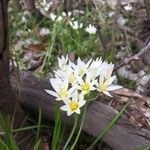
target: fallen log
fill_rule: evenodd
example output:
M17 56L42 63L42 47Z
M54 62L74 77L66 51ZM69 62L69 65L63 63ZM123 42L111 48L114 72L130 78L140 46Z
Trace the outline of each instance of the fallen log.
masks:
M38 114L39 107L41 108L43 117L49 120L54 120L54 111L55 99L44 91L44 89L51 89L52 87L50 86L49 79L39 79L34 76L30 73L24 72L20 72L19 74L20 82L20 86L18 86L18 83L13 74L11 77L11 81L13 89L13 93L17 96L20 104L24 110L32 114ZM132 126L130 124L128 120L123 117L118 120L118 121L110 131L103 137L103 141L112 147L113 149L118 150L129 150L136 147L144 145L150 144L150 131L145 129L144 131L139 130L141 129L136 129ZM90 134L96 137L99 132L102 129L109 123L114 115L116 115L117 111L111 107L101 103L97 100L94 100L89 106L84 125L83 130L89 134ZM62 112L63 122L68 124L69 125L73 124L73 119L69 117L67 117L65 112Z

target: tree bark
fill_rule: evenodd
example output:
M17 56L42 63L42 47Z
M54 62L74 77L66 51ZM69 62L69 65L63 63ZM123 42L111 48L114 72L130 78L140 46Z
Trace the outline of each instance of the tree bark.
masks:
M150 1L148 0L144 0L146 10L148 19L150 19Z
M13 107L13 98L11 92L11 86L9 78L9 56L8 39L8 18L7 14L8 0L0 0L0 110L6 112L10 113Z
M29 73L21 72L20 75L21 84L20 91L20 101L19 101L22 107L23 107L25 111L30 112L30 114L37 116L39 108L40 107L42 111L42 117L49 120L54 120L54 113L55 99L44 91L44 89L52 89L52 88L49 82L49 79L41 80L37 78ZM147 146L150 142L150 131L146 130L142 131L140 129L136 129L130 124L128 120L122 117L107 134L103 137L103 141L112 147L113 149L118 150L128 150L136 147L137 146L141 146L147 144ZM113 116L116 115L116 110L106 105L101 103L98 101L93 101L89 106L84 125L83 130L92 135L95 136L111 121ZM65 112L62 112L63 123L67 123L67 125L72 125L73 123L73 118L69 117L67 117ZM17 96L19 94L18 91L18 87L16 83L15 79L12 74L11 79L12 83L14 92Z

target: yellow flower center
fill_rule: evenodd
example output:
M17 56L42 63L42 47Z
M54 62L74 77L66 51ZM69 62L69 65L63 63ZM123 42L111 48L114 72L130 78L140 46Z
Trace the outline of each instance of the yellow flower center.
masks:
M89 83L84 82L81 86L83 91L88 92L90 89L90 87Z
M81 66L79 69L79 75L83 75L85 72L85 71Z
M74 83L75 79L75 77L73 73L71 73L69 79L69 81L72 85Z
M66 88L62 87L61 87L58 93L61 98L65 98L68 97L68 92Z
M106 88L106 86L104 82L103 84L99 84L98 91L100 92L104 92Z
M75 101L71 101L69 104L69 106L71 110L72 111L73 111L77 110L79 106L77 102Z

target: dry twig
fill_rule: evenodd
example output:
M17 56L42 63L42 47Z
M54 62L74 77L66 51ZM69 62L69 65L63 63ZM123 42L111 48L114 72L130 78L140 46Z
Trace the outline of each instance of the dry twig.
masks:
M115 71L120 68L131 63L133 61L138 61L143 55L144 54L148 51L150 50L150 41L143 49L139 51L140 52L135 55L129 58L125 59L124 60L124 61L117 66L115 67L114 71Z

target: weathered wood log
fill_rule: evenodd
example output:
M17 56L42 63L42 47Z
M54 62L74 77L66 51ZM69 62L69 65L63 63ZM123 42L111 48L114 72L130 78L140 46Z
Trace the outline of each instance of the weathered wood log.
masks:
M13 90L16 95L20 95L19 100L19 102L24 110L31 113L32 114L38 114L39 107L41 107L42 113L42 114L46 119L53 120L54 118L54 111L55 99L44 91L44 89L51 89L52 87L50 86L49 79L44 79L42 80L35 77L29 73L24 73L22 72L19 74L20 78L20 83L22 84L18 88L18 84L13 75L12 74L11 81L13 88ZM103 137L103 141L112 147L113 149L118 150L129 150L132 148L143 145L148 144L150 144L150 131L146 130L142 131L131 126L128 121L122 117L118 121L112 129ZM98 101L93 101L89 106L84 125L83 130L88 133L96 137L100 130L104 128L111 120L113 116L117 114L116 110L106 105L101 103ZM69 124L69 125L73 123L73 119L69 117L67 117L65 112L62 112L63 122Z

